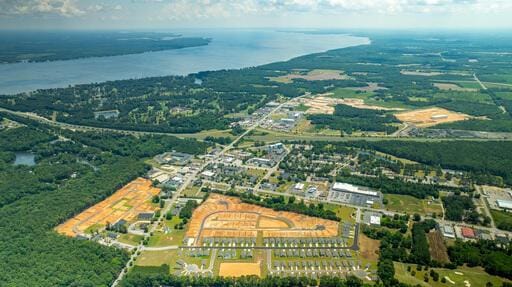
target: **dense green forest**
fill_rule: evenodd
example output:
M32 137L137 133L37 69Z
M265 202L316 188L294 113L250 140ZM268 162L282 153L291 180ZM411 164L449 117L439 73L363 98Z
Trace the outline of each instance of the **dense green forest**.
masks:
M454 221L462 221L467 222L473 224L481 224L488 225L491 219L478 213L471 197L469 196L455 195L451 195L443 198L443 204L445 207L445 215L447 219Z
M38 124L32 126L9 129L0 131L2 150L0 160L0 215L3 219L0 239L0 282L8 286L109 286L126 263L128 256L124 251L106 247L93 242L69 238L55 233L53 228L84 209L105 198L126 183L138 176L144 175L148 167L142 162L142 158L158 152L174 149L196 153L204 151L206 145L190 140L180 140L173 137L135 137L63 131ZM13 152L28 149L36 155L36 166L13 166ZM7 134L13 141L5 141ZM66 137L56 141L57 135ZM18 143L18 138L24 141Z
M201 278L187 277L178 277L166 274L149 274L141 272L131 272L122 283L121 286L128 287L155 287L162 286L185 287L220 286L260 287L272 287L276 286L285 287L305 287L309 286L330 287L354 287L373 286L364 283L356 277L350 276L346 279L338 277L321 276L318 280L305 277L271 277L259 278L255 276L246 276L239 278L230 278L216 277L212 278L206 277Z
M429 196L439 197L439 190L441 187L434 185L425 184L409 182L399 179L392 179L382 176L377 178L358 176L343 176L341 175L336 177L337 181L374 188L379 190L385 194L396 194L409 195L421 199L423 199Z
M322 128L329 128L335 130L339 130L346 134L350 134L355 131L376 131L380 132L391 133L397 130L397 127L389 124L394 123L398 123L398 121L394 116L381 111L355 108L345 105L340 104L335 107L334 115L329 115L319 114L309 115L308 118L312 124Z
M350 143L349 145L373 149L400 157L431 165L441 165L443 168L468 171L478 174L489 174L499 176L508 184L512 184L512 152L512 142L504 141L487 141L483 142L463 141L418 142L408 141L368 141Z
M455 245L448 247L448 253L452 262L458 265L466 264L471 267L476 266L482 266L490 274L496 275L512 279L512 250L510 246L503 248L497 246L495 242L491 241L466 242L456 241Z
M78 31L68 32L64 31L44 32L40 31L36 32L28 31L1 31L0 36L3 40L0 44L0 63L9 63L25 61L36 62L77 59L78 58L111 56L129 54L175 49L207 45L211 40L202 38L197 38L181 37L181 35L170 33L136 32L125 33L117 32L104 32Z
M373 33L366 35L372 38L372 45L353 47L298 57L287 61L243 69L202 72L184 77L173 76L109 82L37 91L31 93L0 97L0 106L9 109L36 113L48 118L55 116L58 121L76 124L123 129L181 133L191 133L211 129L226 129L241 116L249 114L279 96L290 98L299 96L309 92L313 94L333 92L340 88L360 88L374 82L383 88L361 95L373 104L395 107L417 108L438 106L466 113L473 116L485 116L492 120L454 123L453 127L494 131L509 131L512 124L510 89L493 87L483 91L473 77L473 72L490 82L503 82L507 75L512 75L510 65L502 64L512 61L512 56L477 52L489 49L488 42L497 43L493 50L508 49L510 36L481 35L474 37L459 34L451 36L459 40L453 42L449 35L435 35L436 42L425 40L434 35L417 33L397 35ZM339 105L335 115L315 115L310 118L319 125L349 133L356 130L391 132L397 129L391 124L397 120L383 112L362 110ZM308 71L316 69L328 69L342 71L348 78L341 80L314 80L296 79L286 83L270 80L299 70ZM438 83L449 83L460 88L455 90L440 89ZM172 41L153 41L153 45L166 45L183 38L177 38ZM150 33L147 38L160 37Z

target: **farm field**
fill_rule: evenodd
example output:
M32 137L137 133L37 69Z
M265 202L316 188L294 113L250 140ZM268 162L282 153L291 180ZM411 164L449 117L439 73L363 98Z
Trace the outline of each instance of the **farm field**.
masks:
M395 114L396 118L403 122L415 125L419 127L426 127L433 126L437 124L446 123L465 120L470 118L470 116L460 113L454 112L441 108L429 108L425 109L416 110L400 113Z
M194 245L199 245L203 238L227 237L238 238L257 238L259 233L263 238L270 237L287 237L291 238L304 237L335 237L338 233L338 222L298 214L289 212L280 212L254 205L243 203L237 198L225 196L217 194L211 194L209 198L198 207L194 212L190 220L186 234L186 238L192 241Z
M404 212L410 214L418 213L424 215L435 213L439 216L442 212L441 204L431 201L429 205L429 200L425 199L420 199L410 196L406 195L386 194L385 193L384 198L388 200L388 204L384 206L387 210L400 212Z
M57 232L71 237L86 233L92 226L96 229L103 227L108 223L113 224L123 219L129 222L135 219L139 213L148 212L154 212L157 208L151 202L152 197L160 193L160 189L153 187L150 180L141 178L137 178L123 187L101 202L91 207L60 225L55 228Z

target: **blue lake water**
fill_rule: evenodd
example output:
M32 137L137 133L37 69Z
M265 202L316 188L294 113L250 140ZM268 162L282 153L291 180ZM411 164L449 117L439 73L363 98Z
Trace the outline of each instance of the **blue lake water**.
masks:
M0 94L9 94L29 91L42 88L65 87L69 85L156 76L175 75L185 75L201 71L240 68L255 66L280 61L284 61L298 56L335 49L371 43L368 38L337 34L313 34L282 32L267 30L186 30L184 31L172 31L180 33L184 36L196 36L212 38L212 42L206 46L129 55L36 63L26 63L0 64Z
M14 165L24 165L33 166L36 164L35 161L35 156L33 153L29 152L16 152L15 155L16 156L15 159Z

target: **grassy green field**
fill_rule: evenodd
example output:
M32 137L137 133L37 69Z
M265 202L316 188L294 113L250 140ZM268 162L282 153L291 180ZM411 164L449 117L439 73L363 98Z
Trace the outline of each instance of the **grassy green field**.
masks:
M118 241L122 243L133 245L138 245L143 238L144 237L140 235L128 234L122 234L118 237Z
M164 220L163 224L170 229L170 232L166 234L161 230L154 232L153 236L150 237L148 244L148 246L153 247L171 246L178 245L182 245L185 234L185 229L174 229L174 226L181 221L178 216L174 216L171 220Z
M338 98L356 98L366 100L370 98L370 97L374 95L374 92L368 92L356 91L351 89L341 88L337 88L339 89L335 89L333 93L333 97Z
M420 199L410 196L406 195L386 194L385 193L384 198L388 200L388 204L385 206L387 210L399 212L404 212L410 214L418 213L424 215L434 213L438 214L438 215L442 213L442 208L440 203L432 202L429 205L427 199Z
M512 91L510 92L495 92L496 96L501 99L510 100L512 100Z
M443 92L439 92L434 94L433 96L434 100L446 99L453 100L457 100L473 102L491 104L493 104L492 98L489 95L478 92L456 91L445 91Z
M171 271L175 266L177 260L181 259L190 264L196 264L200 265L202 259L206 259L207 257L202 258L200 257L191 257L183 255L179 255L181 251L177 250L164 250L160 251L143 251L140 256L136 259L135 265L142 266L159 266L163 264L169 264Z
M183 192L182 194L186 197L203 197L205 193L201 192L200 191L200 186L195 186L189 185Z
M339 217L343 220L341 221L351 222L355 222L355 218L353 216L355 213L356 209L351 207L337 205L331 204L324 204L325 208L325 209L334 211L338 217Z
M491 208L491 214L494 220L497 227L502 229L506 229L501 225L504 225L512 227L512 214L503 211L493 210Z
M506 280L499 277L487 274L483 269L479 268L460 267L455 270L436 268L433 269L441 275L439 282L434 282L431 277L428 283L424 281L424 274L429 271L416 271L416 266L414 265L395 262L395 276L400 282L413 285L418 285L428 287L440 287L442 286L467 287L464 281L467 280L472 287L486 286L487 282L491 282L495 286L501 286L502 282ZM449 282L441 283L440 281L445 275L455 283L453 284ZM413 276L407 270L407 266L411 266L411 270L415 270L417 275Z

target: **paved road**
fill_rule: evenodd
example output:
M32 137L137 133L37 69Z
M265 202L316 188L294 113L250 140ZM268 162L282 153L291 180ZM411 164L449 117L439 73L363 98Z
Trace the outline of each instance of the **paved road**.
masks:
M475 186L476 190L480 196L479 200L482 207L486 216L488 216L491 220L491 227L496 228L496 226L493 218L489 209L488 202L487 204L486 198L483 193L483 189L482 186L476 185Z
M290 100L281 104L262 117L233 141L229 145L225 146L223 150L204 162L202 166L187 177L179 189L175 192L170 200L168 200L166 205L162 210L159 219L154 224L150 225L149 230L150 235L155 230L159 223L165 216L165 215L177 200L185 188L198 177L198 175L205 167L219 159L236 145L242 138L246 136L256 128L284 105L304 97L302 96ZM146 247L138 245L127 263L125 267L111 286L115 287L119 284L129 268L135 261L138 253ZM46 122L55 123L39 116L35 116L35 118ZM5 111L13 113L18 113L11 111L0 108L0 111ZM150 132L142 134L155 134ZM63 123L58 123L56 124L60 125ZM76 127L82 128L80 125ZM109 131L111 129L104 129ZM65 124L63 125L67 126L69 125Z
M483 90L487 90L487 88L480 80L476 75L476 73L474 73L473 76L475 80L476 81L477 81Z

